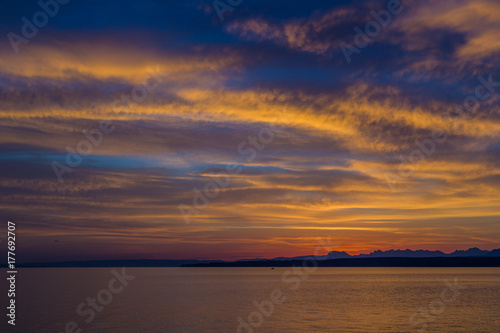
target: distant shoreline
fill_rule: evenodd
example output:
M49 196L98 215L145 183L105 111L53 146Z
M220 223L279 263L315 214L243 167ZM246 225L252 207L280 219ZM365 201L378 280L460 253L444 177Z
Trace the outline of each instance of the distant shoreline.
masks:
M110 260L88 261L55 262L51 263L35 263L21 264L17 267L24 268L79 268L134 267L288 267L308 265L312 262L319 267L500 267L500 257L425 257L421 258L401 257L350 258L345 258L321 260L317 260L312 256L301 259L287 260L255 260L228 262L218 261L176 260Z
M397 257L371 258L351 258L341 259L315 260L312 256L309 261L314 261L318 267L500 267L500 257L459 257L449 258L443 257L421 258ZM180 267L286 267L301 266L309 260L265 260L259 261L229 262L186 264Z

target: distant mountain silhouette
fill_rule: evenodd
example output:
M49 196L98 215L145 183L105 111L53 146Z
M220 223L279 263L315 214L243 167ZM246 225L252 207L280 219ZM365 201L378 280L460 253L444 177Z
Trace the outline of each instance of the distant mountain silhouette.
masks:
M475 247L464 251L462 250L457 250L447 256L454 257L468 257L489 256L496 256L491 254L493 253L491 252L497 251L497 253L500 253L500 249L492 250L493 251L480 250L479 248Z
M351 256L354 257L363 258L386 257L417 257L421 258L430 257L444 257L449 256L441 251L417 250L416 251L407 249L405 250L401 250L391 250L383 251L379 250L372 252L369 254L362 254L355 256Z
M496 249L489 252L491 253L487 256L494 257L500 257L500 249Z
M384 251L380 250L377 250L368 254L350 255L343 251L332 251L325 255L315 257L310 255L308 256L286 257L280 257L269 259L262 259L264 258L238 260L237 262L257 261L268 260L288 261L293 260L302 260L314 257L315 260L343 259L348 258L422 258L445 257L500 257L500 249L496 249L491 251L483 250L475 247L467 250L457 250L449 254L447 254L441 251L419 250L401 249L393 250L393 249Z
M466 266L472 266L474 261L466 260L451 260L457 258L476 259L480 262L491 264L497 261L479 260L482 258L500 258L500 249L496 249L491 251L483 250L475 247L467 250L457 250L449 254L439 251L401 249L384 251L377 250L368 254L350 255L346 252L332 251L325 255L317 256L278 257L270 259L261 258L249 259L243 259L232 262L217 260L150 260L146 259L138 260L109 260L79 261L44 263L32 263L17 265L20 267L168 267L191 266L224 266L226 265L239 267L272 266L287 266L308 259L313 259L321 262L326 261L330 262L327 266L345 265L352 266L378 265L383 263L389 265L398 265L404 263L411 265L419 265L423 263L431 265L443 266L452 265L460 263ZM335 260L344 260L343 263L339 262L335 264ZM389 260L376 261L380 259L388 258ZM404 260L413 258L422 260ZM441 260L440 258L444 259L448 258L449 260ZM434 258L437 260L429 260Z
M464 257L382 257L360 258L345 258L321 260L315 262L318 267L500 267L500 257L475 257L468 256ZM301 260L260 260L258 261L217 262L209 263L202 263L182 265L185 267L278 267L299 267L304 265L305 261Z

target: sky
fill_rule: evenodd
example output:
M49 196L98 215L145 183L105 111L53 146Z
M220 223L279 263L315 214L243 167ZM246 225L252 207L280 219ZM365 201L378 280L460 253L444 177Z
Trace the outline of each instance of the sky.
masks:
M391 249L464 250L474 246L489 250L500 247L500 61L500 3L494 0L344 1L262 1L258 0L184 1L41 1L44 7L32 0L4 2L0 17L0 219L16 222L18 261L30 262L107 259L230 259L307 255L327 239L330 246L319 251L337 250L354 254Z

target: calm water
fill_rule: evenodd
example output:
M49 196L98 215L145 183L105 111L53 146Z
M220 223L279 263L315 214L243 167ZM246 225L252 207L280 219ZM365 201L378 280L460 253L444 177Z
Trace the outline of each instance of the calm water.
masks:
M122 285L116 280L110 286L116 293L109 292L112 268L63 269L50 269L23 269L18 272L18 317L15 331L9 328L8 332L78 332L77 328L65 330L66 323L73 320L83 332L237 332L239 324L236 318L241 317L245 322L252 321L253 326L241 324L239 332L417 332L424 327L426 332L500 332L500 268L319 268L307 276L303 269L292 273L289 268L158 268L127 268L125 273L136 276L120 293ZM99 292L104 305L92 320L90 306L85 304L80 310L88 312L81 316L76 313L77 307L89 297L96 297ZM454 281L458 277L458 286L452 290L443 281ZM259 313L253 301L265 305Z

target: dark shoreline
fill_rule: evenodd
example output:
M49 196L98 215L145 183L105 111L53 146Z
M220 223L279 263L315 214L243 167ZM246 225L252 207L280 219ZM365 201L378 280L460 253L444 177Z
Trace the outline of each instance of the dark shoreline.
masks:
M315 266L322 267L500 267L500 257L426 257L422 258L400 257L354 258L346 258L322 260L318 260L311 256L303 259L285 260L260 260L228 262L220 261L172 260L109 260L87 261L56 262L52 263L35 263L19 264L17 268L79 268L134 267L280 267L307 266L311 267Z
M443 257L421 258L407 258L409 257L397 258L392 257L386 258L351 258L323 260L316 260L312 256L310 259L298 260L272 260L233 262L206 263L186 264L180 267L289 267L298 266L311 267L315 266L322 267L500 267L500 257L457 257L451 258Z

